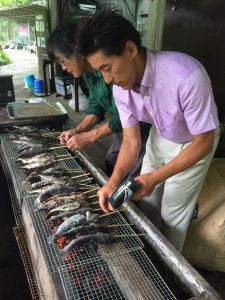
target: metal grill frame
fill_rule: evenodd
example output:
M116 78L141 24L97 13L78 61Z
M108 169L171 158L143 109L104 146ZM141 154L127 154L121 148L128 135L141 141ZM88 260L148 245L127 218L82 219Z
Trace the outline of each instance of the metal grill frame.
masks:
M13 229L17 242L20 253L24 266L30 290L32 297L33 300L38 300L42 298L43 297L43 293L41 287L40 281L36 274L35 273L32 260L32 255L27 242L26 241L26 236L25 232L24 227L25 226L21 225L17 227L14 227Z
M17 227L23 224L22 213L21 209L19 205L18 199L15 193L15 190L12 181L10 180L11 176L9 176L9 170L7 162L3 157L2 153L1 154L1 162L4 172L5 173L8 186L9 194L10 194L11 202L15 219ZM2 152L2 150L0 151Z
M8 166L13 176L15 190L17 191L17 195L21 200L21 206L24 205L30 214L37 238L49 272L53 273L57 271L59 265L64 264L64 261L60 255L57 245L50 246L48 243L48 238L52 233L52 231L46 220L46 213L43 211L34 211L34 202L37 197L30 193L32 190L30 183L26 179L26 175L24 169L18 169L18 163L13 159L7 160ZM122 252L128 252L143 248L144 246L142 242L129 225L125 227L118 227L114 229L113 234L122 234L126 235L131 233L134 237L122 238L118 240L123 243L124 249ZM69 169L75 169L80 170L80 174L84 174L79 180L88 179L87 183L95 187L99 187L98 183L93 183L93 179L85 175L84 171L76 160L73 159L60 162L61 165ZM4 157L16 158L16 152L12 146L12 142L5 136L2 140ZM82 247L82 251L78 250L79 253L82 252L82 258L76 263L80 264L84 260L93 259L93 257L99 257L100 253L85 247ZM104 220L106 224L128 224L121 214L117 213L108 217ZM59 155L68 154L67 150L63 148L53 152ZM91 191L89 195L95 195L97 194ZM21 180L25 183L21 187ZM109 255L116 255L121 252L111 254ZM73 250L71 254L75 254Z
M112 300L124 300L127 298L122 293L117 284L107 265L107 261L102 257L84 262L80 265L72 265L70 261L67 266L61 266L58 268L65 292L66 296L68 300L105 300L103 299ZM155 288L155 291L162 297L152 297L148 299L156 300L158 299L173 300L177 299L171 291L165 282L143 250L141 249L128 253L131 256L144 272L146 276L152 283ZM98 269L104 269L104 272L107 276L107 282L105 282L98 284L95 291L93 290L93 286L86 282L92 282ZM140 273L136 273L137 283L141 290L145 289L141 278ZM87 264L90 268L83 274L84 270L82 266L86 266ZM122 263L123 255L122 253L117 256L121 258L121 265ZM83 284L79 281L84 280Z
M72 288L71 290L71 280L69 275L65 276L68 272L68 266L62 259L59 254L58 247L56 246L48 246L47 239L51 233L51 229L47 224L45 218L46 214L42 211L33 212L33 203L35 199L35 196L26 196L31 190L30 184L25 181L26 176L24 176L24 185L21 189L21 185L14 176L13 180L19 184L15 184L16 194L24 201L23 205L25 205L31 216L37 238L49 272L53 274L59 271L65 291L65 293L68 299L79 299L77 298L72 298L77 291ZM106 263L104 259L99 253L95 256L91 253L87 253L87 251L81 250L85 252L85 258L84 256L80 259L72 262L74 266L78 266L84 263L89 263L93 261L95 262ZM150 264L154 267L142 249L144 245L143 244L137 236L137 244L130 248L130 242L127 243L129 248L124 251L133 255L136 253L144 253L146 261L142 267L144 268ZM3 147L5 156L12 158L16 156L15 151L10 146L10 141L3 137ZM16 164L13 159L7 160L12 177L12 175L24 172L23 170L17 168ZM68 168L74 168L74 164L83 171L77 162L71 160L71 161L60 162ZM166 285L165 299L176 299L174 296ZM113 222L120 222L127 223L120 213L118 215L121 221L115 220ZM60 154L69 154L65 148L56 152ZM124 252L120 252L116 253L111 254L117 256L123 255ZM163 283L158 283L158 287L160 284L164 289L164 280ZM161 277L156 270L156 276ZM89 184L93 183L91 178ZM121 293L118 289L118 295ZM124 299L124 298L115 298L118 299ZM117 233L121 235L121 232ZM105 297L100 299L106 299Z

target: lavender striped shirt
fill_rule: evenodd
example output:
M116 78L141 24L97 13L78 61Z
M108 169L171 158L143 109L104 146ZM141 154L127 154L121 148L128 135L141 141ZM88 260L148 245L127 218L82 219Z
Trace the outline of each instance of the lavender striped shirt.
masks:
M201 64L193 58L183 53L162 51L163 52L152 52L147 50L147 57L146 66L139 92L134 89L124 91L121 87L113 86L113 93L119 112L123 128L128 128L133 126L139 121L143 121L149 123L154 124L157 130L158 134L169 140L179 143L190 141L193 135L200 134L217 128L219 124L216 105L215 104L210 80L205 70Z

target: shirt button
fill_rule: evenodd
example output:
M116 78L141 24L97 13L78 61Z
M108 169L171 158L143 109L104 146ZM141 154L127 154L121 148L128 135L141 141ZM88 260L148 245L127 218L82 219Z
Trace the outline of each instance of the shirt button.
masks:
M144 96L144 100L147 100L148 98L148 96Z

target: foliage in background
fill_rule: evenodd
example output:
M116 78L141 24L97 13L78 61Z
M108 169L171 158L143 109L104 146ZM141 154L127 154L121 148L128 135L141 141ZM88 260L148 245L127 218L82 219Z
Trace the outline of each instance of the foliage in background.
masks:
M15 6L24 5L34 2L31 0L0 0L0 7L8 7Z
M10 57L2 50L0 50L0 58L1 64L5 64L3 65L10 63L11 61Z
M0 17L0 33L1 31L0 38L0 43L5 42L8 40L8 21L6 17Z

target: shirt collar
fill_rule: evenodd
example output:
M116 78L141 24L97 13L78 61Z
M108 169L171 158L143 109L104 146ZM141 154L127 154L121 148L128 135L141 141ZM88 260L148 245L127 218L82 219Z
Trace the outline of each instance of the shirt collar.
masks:
M93 76L98 77L103 77L101 71L96 70L93 72Z
M152 89L154 86L155 69L156 67L156 58L154 53L148 50L146 50L146 64L144 73L143 78L141 84L141 86L148 87Z

